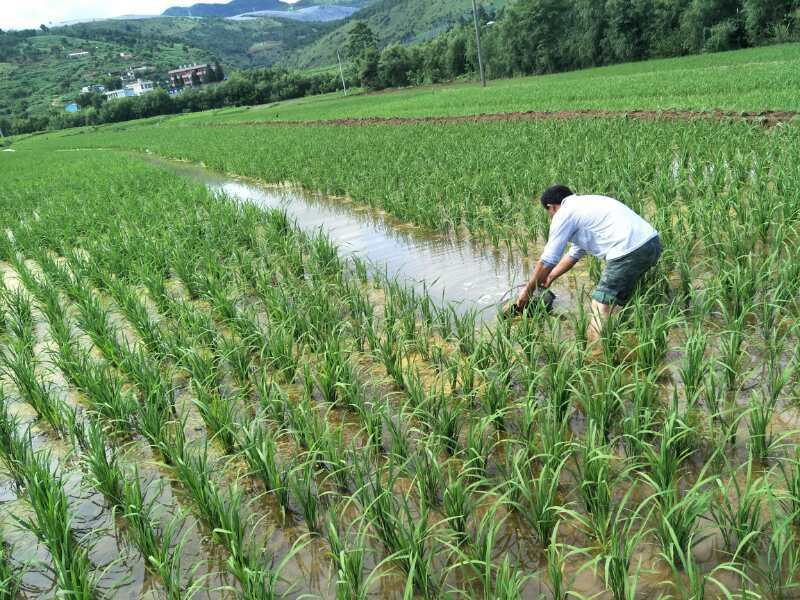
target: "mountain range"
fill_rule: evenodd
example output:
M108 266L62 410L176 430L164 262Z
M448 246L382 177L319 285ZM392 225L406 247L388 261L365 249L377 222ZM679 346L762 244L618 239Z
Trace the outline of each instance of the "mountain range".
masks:
M323 0L300 0L292 4L279 0L233 0L227 3L200 3L185 7L172 7L163 12L163 16L219 17L234 17L243 15L262 14L292 18L294 13L309 14L309 9L319 9L338 5L332 2ZM371 0L340 0L341 4L347 5L341 8L353 9L346 16L369 4ZM312 10L311 13L324 14L324 11Z

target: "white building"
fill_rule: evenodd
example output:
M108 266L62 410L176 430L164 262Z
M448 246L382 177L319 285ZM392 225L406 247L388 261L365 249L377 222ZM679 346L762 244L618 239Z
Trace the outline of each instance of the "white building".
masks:
M143 95L150 92L154 91L155 87L153 81L136 80L135 82L125 85L122 89L109 91L105 93L106 97L110 100L111 99L127 97L134 97Z
M106 92L105 86L93 84L94 85L84 86L81 90L82 93L88 93L93 92L102 93Z
M77 51L79 52L75 52L67 54L67 58L72 59L77 59L86 57L90 55L91 54L87 51Z

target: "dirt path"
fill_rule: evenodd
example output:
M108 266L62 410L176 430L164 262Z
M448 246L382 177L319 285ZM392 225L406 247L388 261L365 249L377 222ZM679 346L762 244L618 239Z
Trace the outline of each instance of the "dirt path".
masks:
M769 127L799 119L800 113L787 111L738 112L717 110L709 111L679 111L675 110L657 111L617 111L587 109L583 110L517 112L456 116L416 117L373 117L319 120L287 120L241 121L226 123L210 123L202 125L209 127L246 126L304 126L315 125L338 126L393 125L440 124L507 122L555 119L598 118L627 118L643 120L693 121L706 119L737 121L760 124Z

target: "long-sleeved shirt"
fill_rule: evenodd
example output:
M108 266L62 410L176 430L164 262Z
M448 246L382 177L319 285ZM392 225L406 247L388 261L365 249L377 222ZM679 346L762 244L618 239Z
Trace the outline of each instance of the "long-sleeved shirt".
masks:
M587 252L599 258L610 260L626 256L659 234L648 222L622 203L612 198L600 195L572 195L563 200L560 208L553 217L550 228L549 239L542 253L541 262L552 267L558 263L568 243L572 243L568 254L577 261Z

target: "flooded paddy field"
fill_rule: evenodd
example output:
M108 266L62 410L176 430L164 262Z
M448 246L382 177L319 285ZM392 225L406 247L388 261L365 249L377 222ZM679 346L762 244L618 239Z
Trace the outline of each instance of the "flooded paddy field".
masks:
M797 198L787 192L786 173L722 155L709 168L665 152L658 186L694 187L717 206L686 203L684 221L660 216L667 252L630 305L609 324L598 347L586 343L586 293L600 275L592 261L553 288L559 300L553 314L535 310L515 320L496 319L496 304L527 276L538 245L493 244L490 237L417 226L355 201L219 174L185 164L108 152L15 152L2 203L0 338L3 392L0 416L0 578L9 597L152 598L790 598L798 596L800 467L798 460L798 323ZM722 198L751 200L724 206Z

